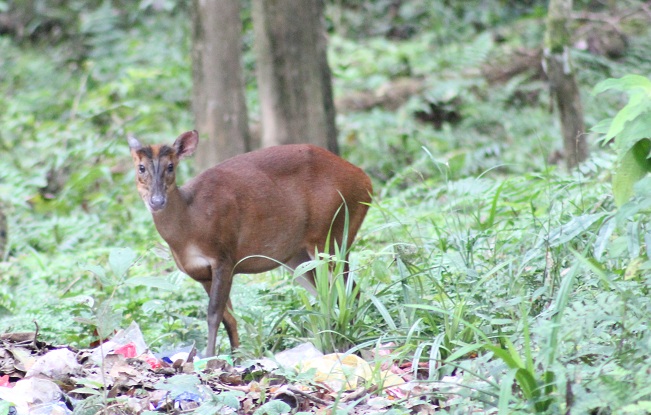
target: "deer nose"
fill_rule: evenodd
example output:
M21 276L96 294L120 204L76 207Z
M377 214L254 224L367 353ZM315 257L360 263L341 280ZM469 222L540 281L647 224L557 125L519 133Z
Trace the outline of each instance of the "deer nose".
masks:
M149 204L151 208L153 211L157 211L161 209L165 206L166 200L164 196L162 195L153 195L150 200Z

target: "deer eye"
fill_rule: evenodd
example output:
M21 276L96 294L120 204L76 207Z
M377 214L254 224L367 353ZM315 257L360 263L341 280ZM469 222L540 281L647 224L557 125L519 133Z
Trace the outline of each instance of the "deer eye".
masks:
M167 170L169 173L173 172L174 168L174 167L173 163L171 163L167 166Z
M145 173L146 170L144 165L142 164L140 164L138 169L141 174Z

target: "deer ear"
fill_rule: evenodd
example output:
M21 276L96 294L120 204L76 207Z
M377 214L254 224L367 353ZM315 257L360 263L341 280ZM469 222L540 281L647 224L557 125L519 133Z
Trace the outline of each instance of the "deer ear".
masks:
M195 129L184 133L179 136L175 141L173 146L177 153L178 159L188 156L192 155L196 149L198 142L198 133Z
M142 148L142 145L134 136L130 135L127 138L129 146L132 151L136 151Z

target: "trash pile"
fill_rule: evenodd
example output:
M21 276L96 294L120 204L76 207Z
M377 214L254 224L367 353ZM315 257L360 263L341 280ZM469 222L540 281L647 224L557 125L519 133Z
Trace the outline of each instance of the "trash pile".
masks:
M229 355L200 359L194 346L167 353L154 354L149 351L138 326L135 322L95 349L78 350L68 347L56 347L37 341L34 333L11 333L0 335L0 414L41 415L94 414L98 412L126 414L139 414L145 411L173 412L190 411L200 407L212 413L255 414L308 413L347 408L348 413L361 414L386 410L397 403L415 413L435 413L439 401L433 397L432 383L417 381L419 372L408 365L401 367L377 355L371 364L354 354L322 354L310 342L268 358L248 362L234 367Z

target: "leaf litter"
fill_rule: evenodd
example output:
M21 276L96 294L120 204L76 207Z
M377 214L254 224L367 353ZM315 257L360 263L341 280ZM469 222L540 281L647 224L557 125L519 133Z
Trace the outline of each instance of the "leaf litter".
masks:
M414 371L410 363L402 365L390 360L390 345L375 356L371 352L366 360L354 354L322 354L308 342L273 357L234 365L229 356L200 359L194 347L168 354L152 354L147 347L135 321L126 329L119 331L109 340L93 349L77 349L67 346L54 346L36 340L37 333L9 333L0 335L0 414L139 414L194 412L198 414L255 414L314 413L329 414L344 410L350 414L368 414L399 407L411 413L426 414L438 412L445 403L437 392L435 383L426 381L426 365Z

